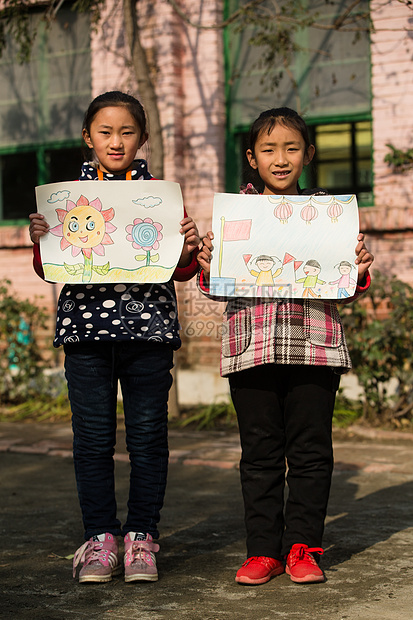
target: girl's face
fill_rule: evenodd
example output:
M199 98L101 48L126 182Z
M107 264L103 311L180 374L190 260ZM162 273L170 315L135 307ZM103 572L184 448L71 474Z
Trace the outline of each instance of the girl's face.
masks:
M274 263L272 260L264 259L260 259L260 260L256 262L258 268L262 271L268 271L272 269Z
M312 160L315 150L312 144L306 151L304 139L301 134L296 130L281 124L277 123L269 134L265 130L259 134L253 151L249 149L246 153L249 162L252 168L256 169L265 185L264 194L293 195L298 193L297 185L304 166Z
M100 170L108 173L119 174L129 170L138 150L147 141L147 134L142 134L139 126L126 106L111 106L100 109L91 122L90 133L83 129L83 137L88 147L93 149L98 159Z

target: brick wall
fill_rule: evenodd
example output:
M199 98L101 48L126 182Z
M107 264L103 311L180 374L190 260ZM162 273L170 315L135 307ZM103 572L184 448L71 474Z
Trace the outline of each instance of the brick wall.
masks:
M412 122L413 92L412 67L413 43L411 28L412 11L403 4L395 1L383 3L378 0L372 0L371 5L371 13L375 29L371 37L373 141L374 163L374 207L362 209L360 215L361 230L367 233L368 244L375 256L374 268L386 273L391 273L413 285L413 220L412 193L413 171L396 175L384 161L384 157L389 151L385 144L390 143L397 148L405 149L413 147L413 126Z
M203 235L210 227L213 193L224 190L225 149L225 98L222 33L215 29L201 30L184 23L166 2L143 0L139 3L143 42L147 51L156 85L165 144L165 179L180 182L186 207L196 221ZM411 10L395 0L385 3L373 0L371 4L376 33L372 37L371 57L372 69L374 166L375 206L360 211L361 229L367 233L369 245L376 257L375 267L397 275L412 284L413 242L413 212L411 207L412 171L402 175L394 174L383 161L387 141L400 148L412 147L413 127L410 114L413 107L413 82L411 78L412 33L403 29L410 26ZM218 368L220 315L224 305L211 302L199 294L193 282L177 285L184 344L178 357L181 368ZM138 94L125 44L121 1L105 2L103 20L98 31L92 34L92 86L93 96L107 90L118 89ZM21 297L43 296L42 301L53 315L58 287L43 283L34 273L31 266L31 246L26 229L0 228L0 277L9 277ZM222 0L181 0L180 5L193 22L206 25L218 22L222 19ZM150 140L148 146L141 155L150 159Z
M376 207L405 207L410 205L413 173L394 174L384 161L384 157L389 151L385 144L390 143L397 148L405 149L413 146L413 129L412 118L413 96L412 64L413 46L412 32L404 30L411 27L412 11L402 3L395 1L383 3L379 0L372 0L371 7L374 26L376 30L372 35L371 55L372 69L372 96L374 156L374 194Z
M210 227L213 193L224 190L225 113L222 33L218 30L200 30L185 24L167 2L142 0L139 4L139 19L143 44L146 49L156 87L162 124L165 150L165 179L181 183L187 212L195 218L203 235ZM137 89L125 40L123 25L122 2L116 0L105 3L99 28L91 34L92 58L92 96L115 89L133 93L145 100ZM220 324L220 310L211 310L209 303L197 290L194 282L177 285L185 345L178 361L184 366L195 365L218 367L219 349L219 337L210 338L211 334L216 334ZM8 275L20 296L32 299L38 294L42 295L41 303L54 318L56 300L60 287L42 282L32 270L32 246L26 228L7 227L0 229L0 278ZM179 4L194 22L206 25L221 21L223 0L206 0L201 3L186 0ZM51 343L53 332L53 318L51 318L49 332L43 341ZM150 140L140 155L150 160ZM215 323L211 330L211 321Z

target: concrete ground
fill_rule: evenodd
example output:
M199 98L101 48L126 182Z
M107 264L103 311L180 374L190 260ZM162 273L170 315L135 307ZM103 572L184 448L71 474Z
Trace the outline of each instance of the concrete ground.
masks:
M0 423L0 527L2 544L0 551L0 617L4 620L88 619L113 620L265 620L269 619L306 620L313 617L319 620L413 620L413 437L395 433L371 433L363 437L361 428L335 437L336 465L325 535L322 565L328 578L325 584L301 585L292 583L287 575L282 575L261 586L240 586L234 582L235 573L245 558L243 512L238 470L239 448L237 433L170 431L171 462L167 494L161 522L161 550L158 555L159 581L155 583L125 584L121 576L106 584L80 584L72 578L70 556L82 542L82 530L70 453L71 433L69 424L18 424ZM124 517L128 483L128 465L121 428L116 469L120 518Z

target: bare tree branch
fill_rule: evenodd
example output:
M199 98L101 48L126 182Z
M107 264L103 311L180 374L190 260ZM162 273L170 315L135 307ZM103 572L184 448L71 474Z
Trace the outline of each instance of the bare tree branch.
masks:
M251 0L244 5L233 13L229 18L219 23L209 25L205 25L201 23L197 23L192 21L188 16L179 6L175 0L166 0L172 7L182 20L187 24L197 29L207 30L210 29L222 29L228 26L234 22L248 9L263 4L266 0Z
M307 26L321 30L338 30L341 32L372 32L372 25L361 27L352 27L348 24L369 18L370 14L366 13L351 15L351 12L360 4L361 0L354 0L354 2L345 10L343 14L339 15L333 24L323 24L315 21L305 25L301 20L282 14L277 3L273 2L277 20L281 23L289 24L301 27ZM199 22L194 22L190 18L179 6L176 0L166 0L182 20L185 23L196 29L203 30L220 30L240 20L249 9L257 7L264 4L265 0L252 0L243 5L225 20L213 24L205 25ZM410 0L397 0L401 3L413 11L413 2ZM400 31L398 28L381 28L374 31L377 32L383 32ZM404 28L402 31L407 32L413 31L413 28ZM351 16L351 21L346 24L345 22Z
M354 0L354 2L346 9L342 15L338 16L334 23L334 26L337 30L341 28L341 27L344 23L346 19L350 14L353 9L358 5L360 4L360 0Z

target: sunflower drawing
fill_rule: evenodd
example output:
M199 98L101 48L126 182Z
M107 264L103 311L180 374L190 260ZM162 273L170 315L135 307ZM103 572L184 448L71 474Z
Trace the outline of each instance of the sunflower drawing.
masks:
M90 202L85 196L81 195L76 203L67 199L66 209L56 209L57 217L61 223L50 230L53 235L62 237L60 244L61 250L65 250L70 246L73 258L82 254L85 263L76 265L65 265L66 271L72 275L77 275L81 270L83 283L90 282L92 275L92 271L102 275L106 274L109 270L109 262L103 266L93 266L93 251L96 255L105 256L105 250L104 245L114 244L110 234L117 229L111 222L115 214L113 208L102 210L102 203L98 197Z

